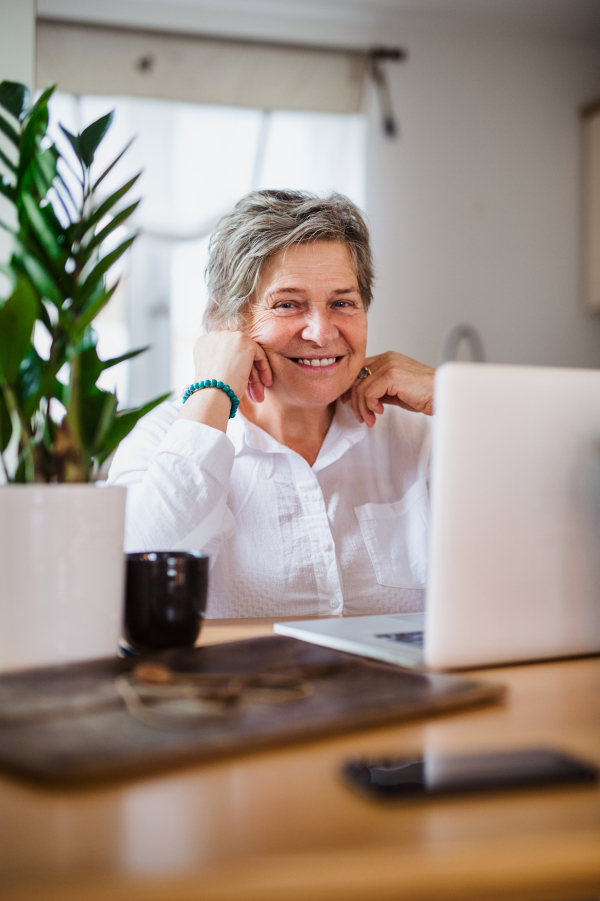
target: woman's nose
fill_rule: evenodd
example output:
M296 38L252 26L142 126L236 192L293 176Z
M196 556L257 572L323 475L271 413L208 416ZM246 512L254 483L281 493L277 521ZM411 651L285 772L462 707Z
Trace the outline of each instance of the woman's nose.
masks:
M338 330L328 310L316 310L310 312L307 316L306 323L302 332L302 338L307 341L311 341L321 346L325 346L335 340L338 336Z

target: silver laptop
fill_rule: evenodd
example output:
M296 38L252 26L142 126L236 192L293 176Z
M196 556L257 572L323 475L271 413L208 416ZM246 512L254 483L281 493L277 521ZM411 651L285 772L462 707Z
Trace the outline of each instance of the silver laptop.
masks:
M600 371L451 362L441 366L436 375L436 414L434 427L430 551L425 614L397 614L277 623L274 631L333 648L405 666L452 669L600 653Z

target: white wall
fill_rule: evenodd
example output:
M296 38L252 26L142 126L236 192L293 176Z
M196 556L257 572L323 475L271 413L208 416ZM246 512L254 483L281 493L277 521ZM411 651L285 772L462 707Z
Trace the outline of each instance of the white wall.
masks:
M18 81L33 87L34 81L35 35L35 0L0 0L0 81L5 80ZM10 245L6 233L0 229L0 262L7 260L10 250ZM10 205L0 196L0 218L5 219L10 215Z
M435 365L445 332L460 319L472 322L483 335L488 358L494 361L579 366L600 366L600 317L589 316L581 307L579 277L579 192L580 136L578 110L582 103L600 95L600 54L595 46L467 33L430 31L403 35L410 55L408 63L389 68L394 104L401 122L402 136L395 144L384 139L377 130L377 111L371 99L367 207L373 233L378 275L376 298L371 315L371 352L390 346Z
M35 0L0 0L0 81L7 80L18 81L32 86L34 82L35 28Z

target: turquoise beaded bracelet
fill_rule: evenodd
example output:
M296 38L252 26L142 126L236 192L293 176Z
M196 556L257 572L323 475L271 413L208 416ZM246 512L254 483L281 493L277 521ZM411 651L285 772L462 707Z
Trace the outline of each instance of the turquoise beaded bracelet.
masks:
M204 388L213 387L223 390L229 397L231 401L231 409L229 419L233 419L239 406L239 401L236 395L229 385L222 383L224 382L213 379L193 383L188 386L183 396L183 403L196 391Z

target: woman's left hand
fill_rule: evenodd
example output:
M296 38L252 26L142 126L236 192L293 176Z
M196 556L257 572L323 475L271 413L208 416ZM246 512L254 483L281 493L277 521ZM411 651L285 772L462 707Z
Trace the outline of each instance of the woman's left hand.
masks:
M354 412L359 422L365 422L370 428L375 424L376 415L384 412L384 404L396 405L413 412L420 412L431 416L433 412L434 369L399 353L391 351L365 359L365 364L372 372L365 379L357 379L349 390L342 395L343 402L350 401Z

